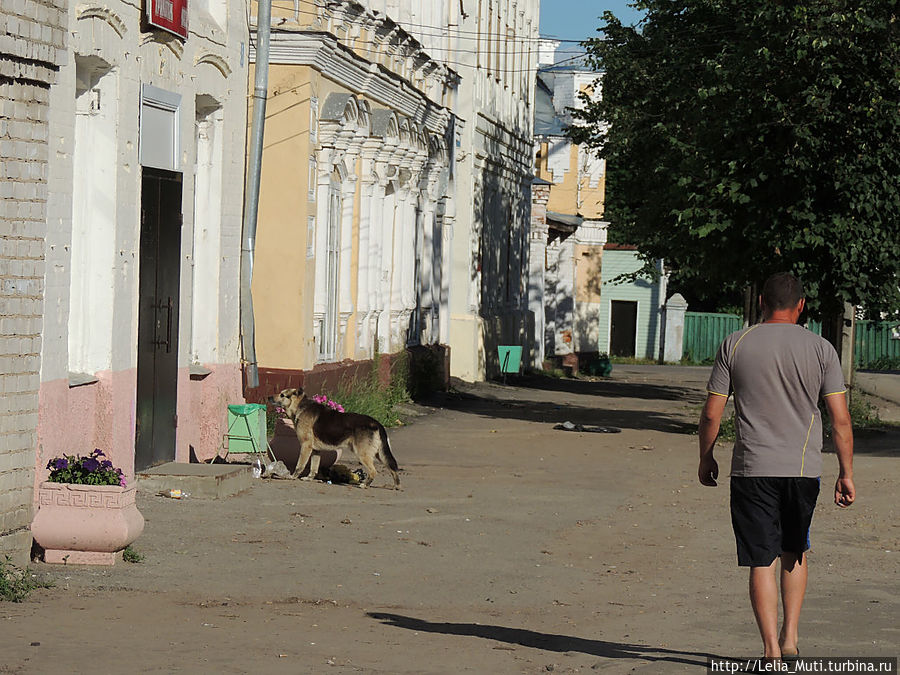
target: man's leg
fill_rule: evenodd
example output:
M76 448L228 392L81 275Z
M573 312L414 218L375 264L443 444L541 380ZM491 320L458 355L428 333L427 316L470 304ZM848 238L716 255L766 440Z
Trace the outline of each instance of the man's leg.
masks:
M764 656L768 658L777 658L781 656L781 652L778 639L778 594L775 576L775 567L776 563L774 559L771 565L764 567L751 567L749 581L749 590L751 603L764 646Z
M779 640L782 652L787 655L793 655L797 653L799 619L807 585L808 573L808 565L807 556L784 552L781 556L781 590L784 618Z

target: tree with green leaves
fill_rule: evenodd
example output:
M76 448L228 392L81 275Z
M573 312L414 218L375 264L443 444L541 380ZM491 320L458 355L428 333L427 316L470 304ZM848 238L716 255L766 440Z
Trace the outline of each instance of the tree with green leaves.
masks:
M791 270L803 280L813 314L839 316L846 301L873 313L900 309L900 0L759 0L639 0L635 5L647 15L638 27L623 26L610 12L605 13L601 36L585 42L591 64L603 73L601 98L585 96L570 133L575 141L595 148L607 161L606 218L616 241L637 245L646 261L663 258L688 282L738 294L777 271Z

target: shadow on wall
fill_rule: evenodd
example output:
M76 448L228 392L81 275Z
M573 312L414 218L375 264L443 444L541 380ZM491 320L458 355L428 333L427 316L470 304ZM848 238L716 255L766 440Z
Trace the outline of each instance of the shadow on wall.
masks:
M480 310L483 321L484 365L485 376L489 379L501 373L497 350L498 345L519 345L523 347L523 363L532 362L534 323L533 315L527 308L528 260L528 224L530 216L530 180L513 186L511 178L504 181L499 174L507 168L499 165L488 165L482 175L482 183L476 187L474 210L477 220L473 233L472 250L476 252L470 272L472 285L480 290ZM487 148L487 157L502 157L500 145Z

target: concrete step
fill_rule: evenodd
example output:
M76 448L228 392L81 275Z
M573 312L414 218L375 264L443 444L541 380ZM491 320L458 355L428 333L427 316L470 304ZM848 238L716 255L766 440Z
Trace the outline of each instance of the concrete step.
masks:
M175 489L179 489L193 498L210 499L221 499L232 496L250 488L255 480L251 473L251 466L242 464L213 464L168 462L136 473L137 487L140 492L155 494Z

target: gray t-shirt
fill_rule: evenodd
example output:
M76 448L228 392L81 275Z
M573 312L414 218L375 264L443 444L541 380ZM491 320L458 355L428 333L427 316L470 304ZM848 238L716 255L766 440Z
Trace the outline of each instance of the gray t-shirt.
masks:
M822 469L822 422L818 404L821 397L842 394L846 391L838 356L829 342L800 326L782 323L762 323L733 333L725 339L719 349L707 387L709 393L726 397L734 391L736 440L734 445L731 476L796 476L819 477Z

